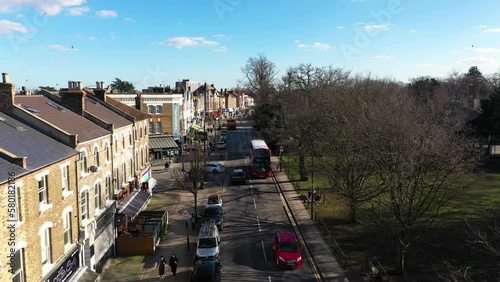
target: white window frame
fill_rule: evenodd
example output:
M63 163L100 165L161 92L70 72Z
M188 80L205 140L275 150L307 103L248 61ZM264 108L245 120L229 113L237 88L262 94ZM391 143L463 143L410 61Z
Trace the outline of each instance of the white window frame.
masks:
M101 209L102 204L101 193L102 186L101 181L97 181L94 185L94 202L95 214L98 214L100 209Z
M70 162L66 162L59 165L59 166L61 173L62 194L63 199L65 199L73 194L73 191L71 191L70 186L69 172L70 166Z
M164 112L162 111L163 109L162 105L156 105L155 108L156 114L161 114Z
M72 212L70 211L63 213L63 236L65 251L66 252L67 247L72 245L73 241L72 230L72 221L71 223ZM70 239L69 240L69 241L66 240Z
M125 150L126 146L125 137L124 133L122 133L122 151Z
M126 184L127 178L126 164L124 161L122 164L122 184Z
M111 189L112 185L111 180L111 175L109 174L108 173L105 177L105 195L106 201L109 200L111 200Z
M163 130L162 123L161 121L157 121L155 128L156 126L156 132L157 134L161 134Z
M154 114L152 115L156 114L156 107L152 105L148 105L148 114Z
M155 126L154 122L150 121L149 124L149 132L150 134L154 134L155 132Z
M15 281L16 276L18 276L18 277L17 281L24 282L26 281L25 276L25 266L24 259L25 261L24 254L24 248L20 248L16 250L15 255L15 264L16 268L14 270L13 268L14 272L12 275L12 280L10 281Z
M100 167L99 153L99 149L97 145L95 145L93 149L93 158L94 164L96 167Z
M82 191L80 193L80 210L81 220L83 221L90 218L89 198L89 192L88 188L86 189L82 189ZM81 196L84 195L85 197ZM85 199L85 201L82 200Z
M88 154L85 148L80 151L80 169L82 176L85 176L89 174L88 169Z
M108 163L110 162L110 158L109 143L107 142L104 143L103 151L105 155L105 162Z
M50 235L51 231L51 227L47 227L40 231L41 249L41 257L42 267L48 264L51 264L51 247L50 242L51 240Z

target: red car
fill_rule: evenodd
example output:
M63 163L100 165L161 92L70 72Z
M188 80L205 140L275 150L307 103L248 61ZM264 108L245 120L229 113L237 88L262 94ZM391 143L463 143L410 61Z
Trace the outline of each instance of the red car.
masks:
M278 231L274 237L273 244L273 248L276 260L277 266L283 268L289 268L293 269L302 267L303 261L301 253L301 248L295 236L292 232L284 231Z

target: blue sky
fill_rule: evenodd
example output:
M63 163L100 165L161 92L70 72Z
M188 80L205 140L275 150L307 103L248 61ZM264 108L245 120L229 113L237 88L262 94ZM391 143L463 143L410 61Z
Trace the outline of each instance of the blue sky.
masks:
M492 0L473 1L457 0L430 1L426 0L302 0L200 0L196 1L148 0L0 0L0 72L10 72L11 81L19 87L24 85L33 88L44 85L64 88L69 80L80 80L87 86L93 86L97 80L109 83L116 77L135 83L137 89L160 84L173 86L177 80L189 78L196 81L212 83L218 88L234 88L243 77L241 70L248 58L263 54L276 65L281 75L290 67L303 63L310 63L316 66L340 67L353 72L391 78L405 82L410 78L425 75L445 77L453 71L464 72L472 65L477 65L484 75L500 71L500 1Z

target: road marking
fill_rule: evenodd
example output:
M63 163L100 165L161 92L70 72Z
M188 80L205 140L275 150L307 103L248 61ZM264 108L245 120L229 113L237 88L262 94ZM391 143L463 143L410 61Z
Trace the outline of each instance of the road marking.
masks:
M265 260L265 262L267 262L267 258L266 254L263 240L261 240L262 247Z
M254 194L253 190L253 186L251 185L250 184L251 193Z
M271 282L271 276L268 276L268 281Z
M255 198L253 198L254 208L257 209L256 205Z
M259 231L263 231L261 229L260 222L258 216L257 217L257 222Z

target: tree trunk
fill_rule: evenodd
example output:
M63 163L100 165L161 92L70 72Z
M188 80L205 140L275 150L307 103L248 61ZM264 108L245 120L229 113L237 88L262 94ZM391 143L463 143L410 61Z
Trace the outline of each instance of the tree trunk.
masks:
M351 224L355 224L357 223L356 216L356 211L357 209L355 204L354 203L350 203L349 205L350 211L349 213L350 217L350 222Z
M406 229L400 232L400 238L398 238L398 246L397 253L398 251L397 265L395 270L396 274L403 275L404 275L405 269L405 255L409 244L407 241L407 231Z
M300 179L301 181L305 181L308 180L307 169L306 171L305 162L305 158L303 148L300 144L299 146L299 169Z

